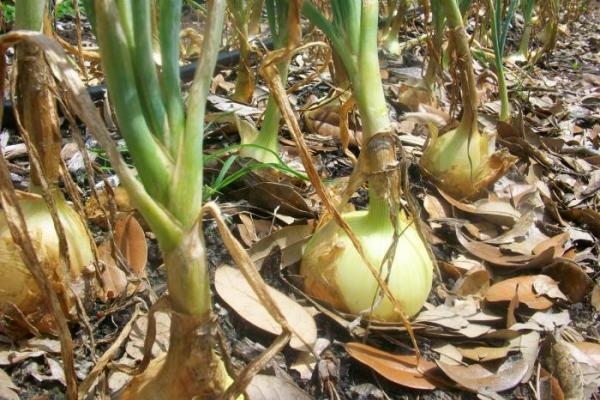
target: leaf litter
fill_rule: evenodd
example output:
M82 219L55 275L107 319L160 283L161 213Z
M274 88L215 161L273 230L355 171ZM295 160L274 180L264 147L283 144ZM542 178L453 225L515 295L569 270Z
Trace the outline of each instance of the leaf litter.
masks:
M414 398L430 391L444 399L442 392L459 393L457 387L491 399L497 396L531 398L549 393L577 399L596 393L600 375L598 320L600 297L598 274L600 216L598 209L600 127L598 115L598 71L577 72L569 62L573 57L599 65L592 52L578 52L573 48L591 49L600 32L576 22L570 37L560 44L555 53L523 75L513 70L523 81L511 88L520 98L519 123L502 127L499 141L521 160L490 191L486 198L471 202L455 199L418 179L414 188L428 216L427 223L434 241L434 252L442 267L442 280L437 282L428 303L413 323L423 357L412 354L403 327L374 325L320 308L317 312L306 307L310 303L295 291L279 285L282 312L299 318L291 324L312 345L317 357L295 341L292 360L278 363L290 373L301 375L293 381L277 373L277 367L270 366L266 375L257 375L247 390L251 399L314 398L317 393L334 393L346 399L353 393L375 393L382 389L393 397L398 393ZM293 283L303 245L314 229L311 220L319 204L306 192L307 186L294 181L280 182L260 174L250 175L219 200L230 200L254 218L240 217L239 233L257 264L267 263L277 245L281 250L282 277ZM152 287L160 288L161 266L151 234L146 238L144 223L120 223L119 218L113 227L115 244L124 260L114 260L112 249L99 252L112 276L103 283L107 303L91 309L90 323L101 350L118 338L118 328L128 323L133 306L156 300ZM217 311L227 338L261 344L261 330L277 335L279 326L265 316L249 288L244 287L230 268L208 221L205 231L218 294ZM0 397L15 398L31 390L15 371L22 369L32 379L62 388L58 341L10 343L0 336ZM309 122L305 128L318 134L310 137L311 149L319 164L329 171L347 163L340 151L331 151L331 140L340 138L338 106L323 112L303 113ZM138 316L109 364L108 385L114 392L126 382L126 375L118 371L118 365L135 366L142 358L147 316ZM259 107L236 104L214 93L208 99L215 110L254 119L262 112ZM83 332L77 341L76 370L81 380L90 369L88 335ZM418 154L425 140L419 134L419 123L401 123L411 154ZM170 320L166 314L158 313L157 340L152 352L157 355L166 348ZM395 66L396 59L382 60L390 78L385 90L400 93L403 71ZM343 375L337 369L353 372L354 359L405 390L370 377ZM102 207L87 200L89 219L105 230L103 209L111 208L105 195ZM126 214L134 210L115 187L116 212ZM135 292L125 290L132 277L150 282ZM19 148L11 147L10 161L19 164ZM232 86L221 76L220 94ZM313 66L304 59L300 73ZM115 263L124 261L131 270L124 270ZM569 336L566 332L574 327L579 335ZM482 109L497 110L489 102ZM282 217L275 217L277 204ZM361 332L354 338L348 332ZM366 343L354 342L360 336ZM282 139L293 148L293 141Z

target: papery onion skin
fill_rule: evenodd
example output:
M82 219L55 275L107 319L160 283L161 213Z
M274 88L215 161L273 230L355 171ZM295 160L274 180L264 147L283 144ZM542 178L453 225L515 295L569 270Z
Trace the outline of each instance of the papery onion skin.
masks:
M305 248L301 266L301 275L305 278L304 285L306 293L315 298L327 303L341 311L356 314L370 310L377 290L378 284L368 267L362 261L358 253L345 233L334 221L330 221L315 233ZM428 297L431 288L433 265L426 248L414 225L408 224L402 215L399 219L399 231L401 235L399 239L391 272L388 282L389 289L402 306L405 315L412 316L419 312ZM379 267L391 243L393 235L393 228L389 220L376 222L367 211L356 211L342 215L361 242L368 258L375 268ZM368 318L373 320L393 322L401 320L401 316L397 313L389 299L384 298ZM387 268L384 264L382 277L386 276Z
M69 207L62 195L58 194L55 198L59 217L64 228L69 250L70 264L67 276L63 273L59 257L59 241L54 226L51 215L45 202L42 198L26 198L19 201L37 256L59 297L64 299L67 306L72 306L71 291L63 285L61 281L68 283L77 279L84 268L92 263L93 257L89 237L81 219L77 213ZM34 313L42 318L41 312L47 309L43 306L47 301L22 260L20 251L13 241L4 215L0 215L0 310L10 303L17 306L22 313L27 316Z

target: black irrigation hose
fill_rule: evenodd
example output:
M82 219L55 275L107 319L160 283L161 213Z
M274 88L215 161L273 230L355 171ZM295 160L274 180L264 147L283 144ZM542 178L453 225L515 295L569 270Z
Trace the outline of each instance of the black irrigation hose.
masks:
M235 50L229 51L220 52L217 59L217 67L231 67L237 65L240 59L240 55L239 50ZM4 107L2 124L2 128L16 128L15 123L12 106L12 102L9 100L4 100L3 108ZM180 77L183 82L190 82L193 78L199 61L195 61L180 68ZM97 101L103 99L106 92L106 88L105 85L97 85L88 87L88 92L93 101ZM261 43L269 49L273 49L273 43L270 38Z

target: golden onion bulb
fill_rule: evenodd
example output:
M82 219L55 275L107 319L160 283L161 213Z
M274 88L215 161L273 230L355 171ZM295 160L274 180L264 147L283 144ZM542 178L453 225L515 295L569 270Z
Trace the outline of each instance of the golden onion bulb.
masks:
M367 266L363 262L347 235L334 221L330 221L316 232L306 246L302 260L300 273L304 278L305 291L311 296L329 304L341 311L357 314L368 310L372 307L378 288L378 283ZM414 225L407 222L404 216L400 216L398 226L401 235L398 242L389 278L387 282L391 292L401 305L404 313L408 316L413 316L419 311L425 302L431 289L433 265L426 248ZM359 239L369 260L375 268L379 267L392 241L393 227L388 218L375 218L366 211L356 211L342 215ZM392 302L385 296L374 309L369 318L374 320L394 322L402 319L394 309ZM382 278L388 275L387 261L382 268Z
M37 256L58 295L66 300L66 305L71 306L71 291L60 282L73 282L79 277L83 268L91 264L93 259L91 246L88 235L83 222L79 215L68 206L61 193L55 195L58 214L64 229L68 245L70 261L69 270L65 275L59 259L59 240L48 208L44 200L39 197L28 197L19 201ZM3 213L0 217L0 309L4 309L7 304L11 303L17 306L24 315L28 316L33 314L40 320L44 317L43 313L48 311L45 305L48 301L40 290L21 257L21 252L13 241Z
M515 158L511 156L504 150L494 153L495 145L495 136L487 134L482 134L475 130L469 141L468 129L457 128L438 136L436 127L430 126L430 138L420 160L420 164L423 169L435 182L439 188L459 198L470 198L479 194L490 184L499 179L514 162Z

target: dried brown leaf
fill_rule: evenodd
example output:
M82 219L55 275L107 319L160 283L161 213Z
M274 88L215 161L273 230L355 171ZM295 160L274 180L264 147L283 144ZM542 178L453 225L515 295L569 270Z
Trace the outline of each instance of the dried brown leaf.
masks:
M308 240L314 229L311 225L291 225L278 230L254 244L249 251L250 257L259 269L264 260L276 245L282 250L282 267L284 268L299 261L302 256L302 249L304 245Z
M556 282L546 275L532 275L528 276L520 276L504 280L493 285L489 289L486 293L485 299L489 302L510 302L514 295L518 292L519 301L524 304L533 309L540 310L544 310L549 308L554 304L551 300L544 296L534 291L534 283L539 282L543 283L558 290L558 286Z
M280 326L262 304L242 274L239 270L228 266L222 266L215 272L215 288L220 297L244 319L259 328L276 335L281 334L282 330ZM308 344L312 344L316 341L317 335L316 325L312 316L299 304L275 289L268 287L269 292L279 309L286 317L290 326L294 328L296 333ZM292 348L301 350L305 347L299 337L293 335L289 343Z
M595 310L600 312L600 285L596 284L593 289L592 291L591 298L591 304L594 306Z
M454 293L459 296L477 295L483 293L489 288L490 282L490 273L482 266L477 266L468 271L466 274L457 280L453 288Z
M280 377L267 375L255 375L245 390L249 400L278 400L282 399L291 400L309 400L312 398L297 386L294 382Z
M475 364L467 366L457 365L449 365L438 361L438 365L447 376L466 389L475 392L479 392L483 390L498 392L510 389L518 385L527 371L527 362L522 359L514 361L509 359L500 366L496 371L492 371L480 364Z
M557 251L555 247L550 247L543 252L537 255L506 255L497 247L481 242L470 240L457 229L456 230L457 239L466 250L475 256L485 261L487 261L497 266L514 269L537 268L550 263L554 258Z
M562 292L567 295L567 296L571 302L576 303L583 301L593 283L591 279L578 264L570 260L564 259L559 259L543 269L543 273L551 277L557 281Z
M132 214L128 214L117 219L114 229L114 237L115 243L122 254L128 262L129 267L136 276L141 277L145 275L145 270L148 254L148 247L143 228L137 220Z
M418 362L416 356L412 355L399 355L391 354L367 345L360 343L353 342L345 344L346 351L356 360L368 366L387 379L393 382L403 386L415 389L428 390L432 390L436 388L435 383L426 375L432 373L436 368L434 363L422 359Z

